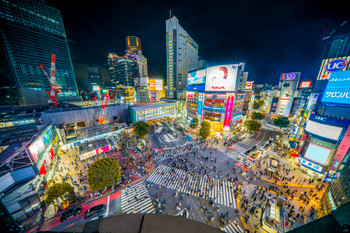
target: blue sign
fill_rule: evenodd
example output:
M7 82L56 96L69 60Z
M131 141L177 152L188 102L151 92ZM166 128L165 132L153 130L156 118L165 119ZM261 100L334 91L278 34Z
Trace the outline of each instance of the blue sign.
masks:
M332 72L328 81L322 100L322 102L334 103L341 104L345 104L349 105L350 103L350 70L348 71Z
M328 63L325 67L325 69L329 72L341 71L342 70L347 66L347 61L343 59L337 59L335 60L334 60Z
M187 88L188 91L203 91L205 90L205 86L204 84L202 85L188 85Z
M315 171L319 173L323 173L322 172L323 167L314 163L311 162L300 157L299 158L299 163L300 163L304 166L311 169L311 170Z
M202 94L199 94L198 99L198 115L201 116L202 116L202 110L203 102L203 98Z

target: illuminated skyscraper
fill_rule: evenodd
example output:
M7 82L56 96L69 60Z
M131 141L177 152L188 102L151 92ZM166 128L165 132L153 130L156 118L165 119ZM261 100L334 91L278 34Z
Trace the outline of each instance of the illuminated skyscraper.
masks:
M167 73L167 98L172 98L185 99L185 93L187 81L187 75L188 71L196 69L198 65L198 45L190 36L179 24L179 20L174 16L167 20L166 21L166 51Z
M14 104L47 104L49 99L46 91L50 89L50 82L39 66L43 65L47 73L50 73L51 54L56 54L56 60L55 66L56 74L56 83L60 88L62 92L59 94L58 101L73 101L81 99L78 93L76 81L73 69L65 31L61 14L57 9L46 5L45 0L25 0L21 1L10 0L6 1L0 1L0 41L2 45L0 57L6 57L6 61L3 65L9 71L7 76L1 82L1 89L14 90L13 95L16 100Z
M129 54L130 53L135 55L137 54L141 54L142 52L141 46L141 42L140 38L139 38L135 36L127 36L126 41L126 48Z

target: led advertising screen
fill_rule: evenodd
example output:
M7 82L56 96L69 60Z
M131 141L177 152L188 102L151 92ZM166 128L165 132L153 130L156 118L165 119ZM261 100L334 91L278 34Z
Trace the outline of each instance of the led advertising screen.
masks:
M335 126L319 123L315 121L309 120L306 126L305 131L307 131L307 132L321 137L326 138L337 141L342 133L343 127Z
M329 79L332 72L342 71L349 70L350 68L350 56L346 56L344 57L332 58L324 59L321 64L320 70L318 75L317 80L327 80Z
M155 90L163 90L163 79L156 79L155 84Z
M188 75L187 85L193 85L204 84L205 82L206 74L206 70L204 69L202 70L200 70L189 72Z
M207 72L205 86L205 90L208 91L234 91L235 89L237 75L238 69L238 65L236 64L233 64L229 65L223 65L215 66L207 68Z
M187 88L188 91L204 91L205 89L205 85L203 84L201 85L188 85Z
M43 141L41 136L39 136L28 148L31 155L34 161L37 162L39 158L38 159L38 155L44 151L45 149L45 145Z
M325 164L332 150L328 148L323 147L312 143L310 143L304 156L306 158L323 165Z
M312 81L301 81L300 83L300 87L299 88L303 89L307 89L311 87L311 85Z
M350 103L350 70L346 71L334 72L331 74L326 87L322 100L322 102L325 102L339 104L344 104L349 105Z
M224 123L223 129L225 130L229 130L230 128L231 121L232 115L233 106L234 102L234 95L229 95L227 99L226 108L225 114Z

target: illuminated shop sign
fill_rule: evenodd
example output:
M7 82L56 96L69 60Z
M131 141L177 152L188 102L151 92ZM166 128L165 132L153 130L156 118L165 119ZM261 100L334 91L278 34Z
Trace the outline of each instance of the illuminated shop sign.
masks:
M300 157L298 158L299 162L300 163L304 166L310 168L310 169L319 173L322 173L322 169L324 169L322 167L316 164L306 160Z
M350 105L350 71L340 71L338 72L334 72L331 74L326 87L322 100L323 102L334 103Z
M232 113L234 101L234 95L229 95L227 101L225 116L224 121L224 125L223 129L225 130L229 130L231 123Z
M325 69L329 72L341 71L341 70L345 69L346 65L347 67L348 62L344 59L338 59L331 61L326 64Z
M301 81L300 86L300 88L305 89L307 89L311 87L311 85L312 81Z

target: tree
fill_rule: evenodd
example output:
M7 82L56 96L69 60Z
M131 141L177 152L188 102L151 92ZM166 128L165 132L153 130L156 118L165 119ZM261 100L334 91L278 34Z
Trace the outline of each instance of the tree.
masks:
M146 136L148 135L150 127L149 124L143 121L139 121L135 123L132 126L134 130L134 133L141 139L142 139Z
M264 105L265 103L265 101L261 99L256 100L253 104L253 109L257 110L261 108L260 107Z
M68 198L70 196L74 193L74 187L67 183L55 183L48 188L46 192L46 196L45 201L46 205L48 205L54 202L54 200L58 200L59 198L64 199Z
M279 127L282 128L288 127L290 124L290 122L288 118L289 117L279 116L275 119L274 120L273 124Z
M89 169L88 170L88 183L90 187L90 189L94 191L103 189L104 188L108 186L111 186L118 183L121 179L121 175L120 166L116 159L114 158L103 158L93 163Z
M255 120L248 120L247 122L246 120L246 124L245 122L247 128L249 132L254 131L255 131L261 128L262 124L259 122Z
M190 126L192 129L196 129L198 126L199 121L198 118L193 118L190 124Z
M254 111L251 116L252 120L261 120L265 118L265 115L263 113Z
M202 138L207 139L209 137L210 133L210 124L208 122L204 121L201 123L201 127L199 133Z

